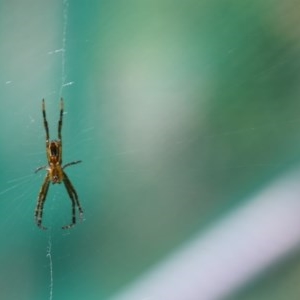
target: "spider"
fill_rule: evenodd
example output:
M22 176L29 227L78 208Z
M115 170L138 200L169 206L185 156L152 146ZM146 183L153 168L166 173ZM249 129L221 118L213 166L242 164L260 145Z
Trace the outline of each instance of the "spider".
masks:
M83 211L79 201L77 193L66 173L64 171L65 168L82 162L80 160L71 162L66 164L62 166L62 136L61 134L64 108L63 104L63 100L61 97L60 106L60 117L58 123L58 140L53 140L49 141L49 132L48 123L46 117L45 102L43 98L42 102L42 106L43 120L44 126L46 133L46 152L48 164L37 168L35 171L35 173L43 169L47 169L47 173L39 193L38 198L37 205L35 211L35 218L37 226L44 230L48 228L42 226L42 222L43 210L44 205L48 191L50 182L54 184L58 183L59 184L63 182L70 198L72 203L72 222L68 225L62 227L62 229L69 229L76 224L76 205L78 208L81 221L83 217Z

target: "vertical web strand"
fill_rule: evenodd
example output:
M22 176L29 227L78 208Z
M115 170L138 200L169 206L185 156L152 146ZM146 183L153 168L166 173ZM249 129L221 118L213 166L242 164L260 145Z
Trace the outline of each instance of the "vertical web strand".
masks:
M62 92L65 85L66 77L65 65L66 65L65 59L66 47L66 37L67 33L68 17L68 8L69 4L68 0L63 0L63 23L62 38L61 59L61 83L59 91L59 96L62 97ZM54 282L53 277L53 270L52 249L52 236L51 227L50 230L48 237L48 243L46 251L46 256L49 260L50 279L50 283L49 288L50 288L49 295L49 300L53 300L53 286Z
M47 249L46 256L49 260L50 278L50 289L49 300L52 300L53 298L53 270L52 253L52 241L51 228L50 231L48 238L48 244Z
M61 59L61 84L59 94L60 98L62 95L62 91L65 85L66 77L65 64L66 64L65 60L66 46L66 37L67 33L68 17L68 8L69 4L68 0L63 0L63 25L62 40Z

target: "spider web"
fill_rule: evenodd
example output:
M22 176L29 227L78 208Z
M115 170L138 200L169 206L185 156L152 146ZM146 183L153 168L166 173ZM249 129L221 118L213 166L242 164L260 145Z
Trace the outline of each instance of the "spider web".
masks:
M90 0L83 3L68 0L47 2L31 0L23 2L0 1L0 71L1 117L0 232L3 238L0 253L0 299L101 299L152 300L160 299L209 300L232 299L263 300L275 294L299 298L300 292L289 284L299 278L299 155L299 58L298 9L280 4L232 1L232 5L227 7L222 1L102 1ZM45 173L34 174L35 168L46 163L45 134L42 121L41 99L45 98L51 139L56 139L60 97L64 97L65 109L62 132L64 163L82 159L82 164L68 168L67 173L78 193L86 221L65 232L60 227L70 222L71 203L63 185L50 185L42 221L49 231L41 231L36 227L33 216L37 198Z
M14 121L10 134L17 137L18 141L9 143L7 134L3 131L1 135L3 146L3 155L9 157L21 152L20 159L15 160L17 167L11 166L3 170L3 179L0 194L3 199L11 199L11 201L2 201L3 225L8 231L6 242L7 246L3 250L3 268L11 272L2 272L1 277L3 288L0 293L0 298L23 299L46 298L48 288L49 300L53 299L54 291L54 273L55 263L70 255L62 252L54 258L57 246L63 238L71 234L70 232L59 232L51 228L59 224L54 221L58 218L61 227L64 223L69 223L70 215L60 216L58 202L61 201L59 194L63 193L67 200L66 191L60 187L51 187L47 200L45 216L45 222L49 224L47 232L37 232L34 226L33 214L39 189L45 175L42 171L38 174L33 173L34 169L39 165L45 164L44 134L41 116L41 99L46 97L47 112L49 116L51 139L57 138L57 124L59 109L58 105L60 96L63 96L64 89L72 85L73 81L67 81L66 66L66 50L69 1L65 0L63 2L57 1L46 7L36 1L31 1L31 9L22 4L18 5L11 3L1 4L3 28L12 28L8 36L2 29L1 36L6 42L7 47L3 46L1 58L14 57L10 66L5 65L1 80L4 89L3 93L4 97L3 106L9 108L11 104L15 108L11 110ZM16 275L15 268L6 267L5 258L18 255L9 249L22 249L22 255L15 263L21 266ZM28 288L34 280L29 276L28 282L21 280L22 274L24 278L28 277L21 271L36 270L37 282L39 288L33 293ZM70 203L66 202L61 208L70 214ZM10 281L18 281L20 289L12 289ZM21 127L27 132L26 136L21 135L15 130ZM27 65L31 67L31 76L26 76L22 69L28 70ZM60 73L55 81L49 79L51 74ZM30 85L37 86L36 91L27 92ZM20 229L27 227L31 229L21 235ZM24 244L28 245L30 240L33 245L24 248ZM72 145L66 141L66 148L72 147ZM45 25L50 20L53 27ZM82 137L82 132L77 132L78 138ZM18 38L23 35L29 37L26 39ZM78 155L80 151L75 150L73 154ZM18 49L18 52L14 51L10 54L11 49ZM18 68L21 61L23 68ZM64 115L68 113L69 104ZM16 23L14 27L12 23L13 19ZM15 277L6 276L11 273ZM36 257L35 262L30 258ZM35 39L39 37L39 44ZM27 23L27 18L32 21ZM62 16L60 21L58 15ZM75 142L73 146L78 147ZM33 100L28 102L28 98ZM28 254L32 251L32 255Z
M67 33L68 17L68 4L69 6L68 0L63 0L63 22L62 43L62 48L59 50L55 50L56 53L60 51L61 51L61 63L62 61L61 70L61 85L59 93L60 97L62 94L64 86L66 86L65 82L66 78L66 69L65 71L66 65L65 57L66 49L66 37ZM49 300L53 299L53 270L52 249L52 237L51 230L50 228L49 235L48 244L46 256L49 258L50 282L50 289Z

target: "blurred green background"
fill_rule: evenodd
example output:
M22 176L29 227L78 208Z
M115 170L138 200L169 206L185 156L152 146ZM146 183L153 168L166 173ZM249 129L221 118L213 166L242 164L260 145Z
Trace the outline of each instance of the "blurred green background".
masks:
M179 0L75 1L0 0L0 95L1 99L0 120L1 159L0 188L0 232L2 239L0 250L0 299L50 299L50 257L46 254L50 243L53 272L53 299L109 299L177 249L245 203L250 197L292 168L298 168L300 148L300 1ZM64 162L79 160L83 162L66 170L76 189L85 212L85 221L69 231L60 230L71 218L71 203L63 186L51 185L44 211L44 224L51 229L46 232L37 229L33 217L38 193L44 177L43 171L34 175L35 168L46 163L45 136L42 122L41 99L45 98L51 138L56 139L60 96L66 100L63 130ZM300 252L296 249L291 255L221 299L299 299Z

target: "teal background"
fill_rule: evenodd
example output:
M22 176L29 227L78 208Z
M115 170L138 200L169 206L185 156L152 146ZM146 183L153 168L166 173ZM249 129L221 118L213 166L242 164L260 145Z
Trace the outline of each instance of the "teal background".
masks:
M240 206L251 196L292 168L298 168L300 144L300 23L300 4L296 1L186 0L70 1L8 1L0 0L0 100L0 155L1 162L0 185L0 295L1 299L48 299L50 294L50 261L47 250L50 244L53 273L53 299L107 299L138 278L151 267L162 261L173 251ZM46 232L37 229L33 217L38 193L44 177L43 171L34 174L35 168L45 163L45 134L42 122L41 99L45 98L51 138L56 139L59 113L59 100L61 96L66 100L63 129L63 162L79 160L83 162L66 170L77 191L85 213L85 221L69 231L59 229L70 221L70 201L63 186L51 185L44 211L44 225L52 228ZM230 294L226 299L299 299L300 253L296 248L292 255Z

